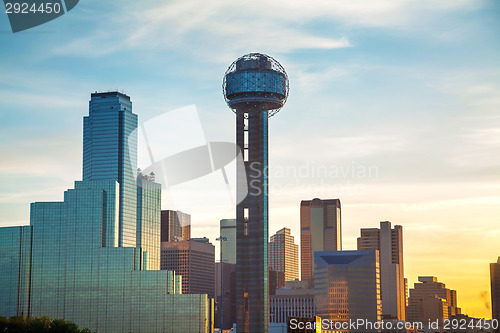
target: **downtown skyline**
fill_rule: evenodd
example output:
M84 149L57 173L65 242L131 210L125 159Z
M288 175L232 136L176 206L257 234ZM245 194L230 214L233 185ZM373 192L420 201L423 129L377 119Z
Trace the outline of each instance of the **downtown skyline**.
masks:
M61 193L81 176L82 117L86 112L89 92L122 88L133 100L135 112L143 119L195 103L207 140L234 142L234 116L224 103L221 90L222 76L231 60L252 51L267 53L281 62L290 76L290 98L281 113L270 121L270 235L286 225L299 240L300 201L316 198L340 198L343 206L343 249L354 250L359 229L373 227L386 220L404 227L405 273L411 287L420 275L434 275L458 292L458 304L468 315L489 317L489 264L498 258L500 184L498 180L500 136L500 86L498 79L499 46L495 45L499 7L492 1L461 1L388 3L384 6L358 1L351 6L317 1L313 7L299 1L285 4L275 20L257 9L262 3L234 5L221 0L202 5L194 1L157 4L124 2L123 7L86 0L62 18L24 33L10 34L6 15L0 19L3 41L0 87L0 149L1 153L0 226L29 224L29 202L61 200ZM365 178L339 173L339 177L293 177L288 170L321 166L345 170L353 165L378 171ZM222 211L207 226L203 217L192 215L192 235L216 238L220 219L234 218L234 211ZM120 31L112 26L139 17L138 23ZM221 17L234 12L242 23L222 22ZM250 21L255 22L256 39L244 36Z

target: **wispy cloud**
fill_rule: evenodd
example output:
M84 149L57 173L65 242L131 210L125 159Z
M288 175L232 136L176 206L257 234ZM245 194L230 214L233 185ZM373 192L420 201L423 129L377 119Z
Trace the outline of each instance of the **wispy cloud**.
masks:
M216 57L210 53L224 49L226 54L239 53L250 50L272 50L276 53L284 53L299 49L329 49L349 47L351 44L347 36L342 33L348 27L413 27L417 24L424 24L423 19L430 20L447 12L476 9L479 5L477 1L467 0L434 2L430 1L404 0L378 1L356 0L351 1L331 0L292 1L276 0L260 0L244 2L225 0L202 1L196 0L172 1L165 4L149 1L134 2L126 0L107 12L115 12L104 20L100 17L95 23L96 32L90 36L74 39L55 48L55 54L97 57L123 50L139 49L145 47L152 49L174 49L180 47L187 41L191 42L198 53L214 60L227 61L224 55ZM316 24L320 21L323 27L320 31L308 29ZM97 2L91 2L87 5L99 6ZM113 29L113 36L105 32Z

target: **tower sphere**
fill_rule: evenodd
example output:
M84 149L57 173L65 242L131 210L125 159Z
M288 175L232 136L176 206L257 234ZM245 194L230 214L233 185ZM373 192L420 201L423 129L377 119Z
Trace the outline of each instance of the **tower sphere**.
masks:
M243 56L234 61L228 68L225 74L223 82L223 92L226 102L231 109L236 113L240 110L246 113L251 114L255 112L268 111L269 118L279 112L287 100L289 91L289 82L288 77L282 65L273 58L267 55L259 53L251 53Z

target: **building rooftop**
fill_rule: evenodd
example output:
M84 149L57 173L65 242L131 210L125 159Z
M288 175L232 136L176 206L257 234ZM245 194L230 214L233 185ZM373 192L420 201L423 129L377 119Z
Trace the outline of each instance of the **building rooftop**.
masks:
M427 283L432 282L437 282L437 277L431 276L419 276L418 279L419 282Z
M130 97L127 95L123 93L117 91L101 92L97 92L97 91L91 94L91 98L98 97L106 98L107 97L115 97L113 96L121 97L125 99L130 100Z

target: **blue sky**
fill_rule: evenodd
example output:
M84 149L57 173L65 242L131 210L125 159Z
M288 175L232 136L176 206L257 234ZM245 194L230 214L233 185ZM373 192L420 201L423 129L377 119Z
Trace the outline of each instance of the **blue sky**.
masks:
M226 0L200 1L105 1L85 0L63 17L41 26L13 35L6 15L0 15L0 226L29 224L29 202L62 199L62 193L81 177L82 117L87 114L90 92L121 89L132 97L134 111L144 121L161 113L195 104L208 141L234 141L234 116L225 104L221 90L222 77L230 62L248 52L261 52L273 56L285 67L290 78L290 96L283 110L270 120L270 209L270 233L288 225L299 243L299 204L301 199L338 197L342 200L344 249L354 249L360 227L375 227L383 219L404 226L406 275L412 283L420 275L434 275L458 291L459 305L471 315L489 316L485 303L489 297L488 264L500 256L500 191L500 33L500 2L492 0L304 1L259 0L246 3ZM207 221L193 215L193 235L215 237L217 220ZM339 172L338 176L314 177L310 171L322 167ZM365 177L348 171L373 167L378 171ZM301 168L308 171L304 178L293 174ZM220 212L220 218L230 217L228 212Z

